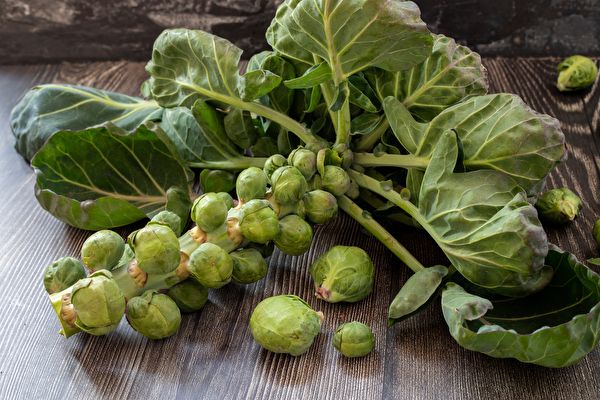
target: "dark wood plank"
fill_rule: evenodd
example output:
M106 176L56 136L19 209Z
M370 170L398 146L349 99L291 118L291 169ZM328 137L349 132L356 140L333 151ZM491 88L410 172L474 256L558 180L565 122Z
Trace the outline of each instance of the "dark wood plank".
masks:
M142 63L99 63L52 66L0 68L0 190L0 213L6 222L0 227L0 301L4 304L0 338L0 398L200 398L369 399L374 398L441 399L541 399L558 398L581 399L598 398L600 351L596 351L578 365L560 370L550 370L507 360L494 359L462 349L449 336L438 305L390 330L385 327L387 306L410 272L374 239L364 234L358 225L345 216L318 230L311 252L298 258L274 254L267 279L250 286L229 285L225 290L211 291L210 302L202 312L184 317L180 333L166 340L153 343L136 334L124 322L114 334L98 338L83 334L66 340L56 334L58 328L40 282L44 265L63 255L76 255L88 233L64 226L39 208L33 196L33 172L12 149L13 141L6 123L10 109L30 84L53 81L78 83L135 94L145 76ZM586 201L585 215L566 229L549 231L551 240L585 258L598 254L589 231L598 211L598 146L589 125L597 113L598 87L584 95L561 95L552 88L555 59L487 59L493 90L518 93L534 108L560 118L569 144L570 158L550 177L550 186L569 185ZM247 326L250 311L264 297L284 293L297 293L326 314L322 332L307 355L295 358L263 351L253 342ZM350 305L330 305L314 299L307 265L333 244L357 245L370 252L377 268L375 293L363 302ZM360 361L340 358L329 342L337 324L354 319L371 324L376 336L376 352ZM426 266L444 261L434 244L420 232L399 227L401 240Z

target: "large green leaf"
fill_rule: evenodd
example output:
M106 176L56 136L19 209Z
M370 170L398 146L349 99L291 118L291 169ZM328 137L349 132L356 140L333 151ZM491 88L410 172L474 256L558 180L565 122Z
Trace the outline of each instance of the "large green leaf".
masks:
M518 96L510 94L495 94L474 97L445 110L428 123L419 123L415 121L402 103L394 97L388 97L384 102L384 110L396 137L406 150L418 157L430 158L443 133L449 129L455 130L463 145L464 155L464 165L468 170L491 169L501 172L513 178L528 192L535 191L557 163L565 158L565 138L556 119L534 111L523 102Z
M485 69L481 62L480 56L466 47L459 45L452 39L441 35L435 35L432 52L425 61L408 70L396 72L391 72L375 68L370 69L364 73L381 101L390 96L400 100L416 119L422 121L429 121L445 109L471 97L486 94L488 86Z
M189 197L188 181L191 172L185 167L176 150L163 132L153 122L148 122L130 134L111 124L79 131L61 131L52 136L31 161L37 175L36 196L43 208L62 221L81 229L98 230L126 225L147 217L151 217L165 208L168 202L172 202L182 218L188 218L184 209L187 202L182 197Z
M80 130L107 122L111 122L117 126L127 130L133 129L143 122L149 120L160 120L162 113L162 108L154 101L147 101L136 97L80 86L52 84L33 87L16 106L11 113L10 120L13 133L16 138L16 149L24 158L31 160L35 154L54 133L61 130Z
M538 364L547 367L563 367L576 363L593 349L600 339L600 277L582 264L572 255L555 247L550 249L545 263L554 270L554 278L542 291L522 299L488 299L471 294L455 283L448 284L442 295L442 310L452 336L462 347L500 358L515 358L522 362Z
M389 0L287 0L278 9L276 15L267 31L267 41L279 53L289 58L311 65L320 63L315 57L328 63L336 84L369 67L376 67L391 71L405 70L421 62L431 51L432 38L420 16L419 8L412 2Z

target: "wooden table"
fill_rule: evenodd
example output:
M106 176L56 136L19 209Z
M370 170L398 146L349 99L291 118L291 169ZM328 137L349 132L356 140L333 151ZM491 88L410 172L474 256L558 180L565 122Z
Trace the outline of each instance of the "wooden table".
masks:
M600 399L600 349L595 351L576 366L555 370L521 364L513 360L495 359L460 348L448 333L438 305L390 330L386 328L387 306L408 275L408 269L349 218L342 217L317 231L312 251L300 257L288 257L276 252L271 259L268 278L247 287L232 285L210 294L210 302L202 312L184 317L179 334L164 341L150 341L133 332L125 322L106 338L80 334L68 340L57 334L59 327L41 283L43 267L63 255L78 255L81 244L90 233L71 228L54 219L38 206L33 194L34 175L30 167L15 153L8 123L9 110L32 85L47 82L76 83L136 94L144 76L142 63L106 63L0 67L0 216L0 300L2 316L0 327L0 399L107 398L167 399L171 398L232 399L377 399L381 398L434 399ZM559 94L554 87L556 59L486 59L493 92L506 91L519 94L535 109L560 118L569 146L569 159L550 176L550 186L566 185L581 195L585 203L584 215L566 229L548 230L551 241L575 253L582 260L599 254L591 235L591 226L600 213L599 201L600 85L583 94ZM284 293L297 293L326 315L322 331L309 353L297 358L265 352L253 341L248 328L248 318L254 306L265 297ZM357 245L369 251L377 268L376 291L366 300L354 305L330 305L314 299L307 265L333 244ZM341 358L331 345L332 332L339 323L355 319L371 324L376 337L376 351L367 358L351 360ZM423 233L399 226L400 239L426 266L445 261L441 253Z

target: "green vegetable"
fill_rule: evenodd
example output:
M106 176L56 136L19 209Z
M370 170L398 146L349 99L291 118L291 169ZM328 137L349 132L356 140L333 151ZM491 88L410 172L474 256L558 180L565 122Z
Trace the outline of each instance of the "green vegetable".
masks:
M108 230L103 230L95 233L88 238L84 243L81 250L81 256L83 263L87 266L90 271L94 271L104 269L111 270L119 261L125 249L125 243L122 237L115 232Z
M190 273L199 283L208 288L219 288L228 284L231 280L233 269L233 260L227 252L217 245L212 243L203 243L191 254L188 265L188 269Z
M341 196L349 190L351 186L350 179L347 173L341 168L336 166L330 165L326 165L324 171L324 173L321 178L322 179L321 184L323 189L331 193L335 196Z
M598 68L595 61L587 57L579 55L574 55L563 60L557 67L558 71L557 88L561 91L570 91L584 89L594 84L598 75Z
M241 172L238 176L236 183L236 190L239 201L246 202L255 199L264 199L267 189L267 176L260 168L252 167Z
M197 225L201 229L205 232L211 232L222 226L225 223L229 209L229 205L222 200L218 194L214 193L206 193L194 201L191 213L192 219Z
M215 192L228 192L232 191L235 187L236 175L228 171L204 169L200 175L200 182L204 193Z
M170 228L176 235L176 236L180 236L182 232L185 227L185 224L178 215L170 211L165 210L157 214L151 219L151 223L154 223L164 225ZM187 223L187 217L186 220Z
M258 281L262 279L267 275L268 269L267 263L259 250L252 248L246 248L230 253L233 263L232 280L237 283L244 284L250 284Z
M333 346L343 355L350 358L363 357L369 354L374 349L375 341L373 333L368 325L355 321L347 323L338 326L332 340Z
M536 203L536 207L540 215L541 219L557 225L564 224L573 221L580 213L582 206L582 201L577 195L567 188L557 188L549 191L540 196Z
M175 302L181 312L186 313L196 312L204 307L208 300L208 289L206 288L196 281L192 279L189 279L177 284L169 289L166 294Z
M367 297L372 291L374 283L375 272L373 264L370 258L366 252L358 247L338 246L334 246L313 263L310 268L310 273L314 283L317 297L328 302L334 303L342 301L351 302L357 302Z
M271 182L274 199L281 204L286 204L295 203L301 200L304 195L308 190L308 185L304 176L300 170L292 166L283 166L276 170L271 177Z
M274 172L281 167L287 166L287 159L283 155L279 154L274 154L267 159L264 166L263 170L269 179L270 180Z
M303 201L307 218L312 222L316 224L325 224L337 215L338 207L336 198L330 193L323 190L317 189L318 190L313 190L305 194Z
M76 283L77 281L86 277L86 273L85 268L81 261L71 257L64 257L47 266L44 272L44 286L48 294L60 292Z
M176 303L169 296L153 291L146 291L145 293L129 300L127 304L127 311L126 315L129 323L134 330L150 339L162 339L173 335L178 331L181 321L181 315Z
M288 161L289 165L295 167L300 171L307 181L311 179L316 172L316 154L310 150L301 148L298 148L292 151L288 157Z
M274 239L279 232L279 221L277 215L268 201L255 199L250 201L241 208L242 216L239 222L241 232L245 238L255 243L264 244Z
M297 215L292 214L284 217L279 221L279 233L274 239L275 245L283 252L290 255L301 255L310 249L313 237L313 231L311 226L302 218Z
M149 274L164 274L173 271L178 267L180 260L180 249L176 234L170 228L164 225L150 223L145 227L132 233L128 238L128 242L135 254L137 261L137 265L140 269Z
M322 314L316 312L302 299L293 295L280 295L264 299L258 304L252 313L249 324L251 332L256 342L266 349L276 353L285 353L297 356L307 352L320 330Z

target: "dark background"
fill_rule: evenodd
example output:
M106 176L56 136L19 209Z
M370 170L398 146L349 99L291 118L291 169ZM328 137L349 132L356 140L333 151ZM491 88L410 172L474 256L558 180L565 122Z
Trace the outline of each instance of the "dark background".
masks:
M280 0L5 0L0 0L0 64L101 60L148 60L152 42L163 29L170 27L183 27L207 30L231 40L246 51L246 57L265 47L264 33ZM417 0L425 20L433 31L447 34L470 46L486 56L564 56L573 54L600 55L600 0Z

